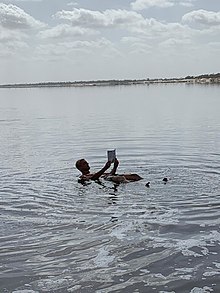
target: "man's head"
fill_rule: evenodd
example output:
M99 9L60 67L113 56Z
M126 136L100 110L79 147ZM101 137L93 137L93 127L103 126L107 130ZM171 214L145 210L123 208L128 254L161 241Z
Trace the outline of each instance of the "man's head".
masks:
M79 161L78 159L75 165L78 170L83 174L88 174L90 169L90 167L88 163L85 159L80 159Z

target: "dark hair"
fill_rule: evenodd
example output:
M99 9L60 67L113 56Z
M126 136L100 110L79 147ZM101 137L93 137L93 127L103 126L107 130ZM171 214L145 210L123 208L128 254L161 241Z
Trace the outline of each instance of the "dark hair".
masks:
M75 165L78 170L80 170L80 168L81 162L85 159L80 159L76 161Z

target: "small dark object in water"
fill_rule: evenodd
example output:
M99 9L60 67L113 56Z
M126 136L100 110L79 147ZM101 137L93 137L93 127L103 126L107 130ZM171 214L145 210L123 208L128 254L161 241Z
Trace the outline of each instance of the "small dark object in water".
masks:
M150 182L148 182L144 185L147 187L150 187Z
M162 181L165 183L169 182L168 181L168 178L166 176L165 179L164 177Z
M112 216L111 218L111 222L115 222L118 221L118 217Z

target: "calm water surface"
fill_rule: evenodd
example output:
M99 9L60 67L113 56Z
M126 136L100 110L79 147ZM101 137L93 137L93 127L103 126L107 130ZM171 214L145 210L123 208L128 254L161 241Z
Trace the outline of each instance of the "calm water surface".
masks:
M0 90L0 222L0 292L34 293L39 292L95 292L99 293L116 292L147 292L174 293L189 292L193 293L220 292L220 113L220 87L216 86L159 85L154 86L101 87L44 89L20 89ZM144 178L142 181L114 186L111 182L91 183L85 186L77 183L78 172L73 165L78 158L86 158L90 163L91 169L98 170L106 163L106 150L116 148L119 161L119 172L136 172ZM167 185L161 180L165 177L169 178ZM150 189L144 185L150 180Z

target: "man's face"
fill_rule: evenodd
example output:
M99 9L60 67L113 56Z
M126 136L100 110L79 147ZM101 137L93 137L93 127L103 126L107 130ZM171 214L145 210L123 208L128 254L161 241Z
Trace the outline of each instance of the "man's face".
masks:
M90 168L89 164L86 160L82 159L80 162L80 171L83 172L89 172Z

